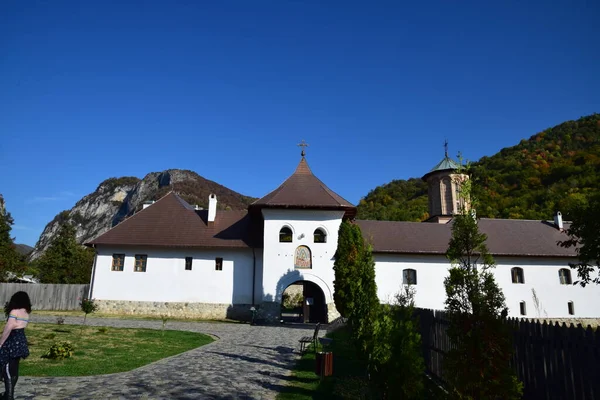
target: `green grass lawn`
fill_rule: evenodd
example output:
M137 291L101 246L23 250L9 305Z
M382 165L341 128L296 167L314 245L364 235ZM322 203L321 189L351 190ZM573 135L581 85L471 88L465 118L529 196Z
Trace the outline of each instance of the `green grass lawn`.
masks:
M20 363L20 372L21 376L79 376L115 373L131 370L158 360L184 352L207 344L213 341L211 337L199 333L169 330L133 329L56 324L30 323L26 329L26 333L29 345L30 356ZM50 360L42 357L54 343L69 340L75 349L72 357L64 360Z
M369 398L367 387L366 369L356 356L356 351L351 342L348 329L344 327L326 335L334 340L326 350L333 352L333 376L322 379L315 374L315 354L312 348L299 360L288 382L288 386L277 396L278 400L338 399L356 400ZM425 378L425 392L422 399L445 399L445 394L432 382Z

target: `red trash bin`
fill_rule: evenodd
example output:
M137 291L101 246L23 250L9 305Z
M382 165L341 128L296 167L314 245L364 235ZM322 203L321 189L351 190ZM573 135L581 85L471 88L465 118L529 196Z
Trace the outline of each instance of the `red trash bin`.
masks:
M333 352L317 352L316 357L316 368L315 373L321 377L328 376L332 376L333 364Z

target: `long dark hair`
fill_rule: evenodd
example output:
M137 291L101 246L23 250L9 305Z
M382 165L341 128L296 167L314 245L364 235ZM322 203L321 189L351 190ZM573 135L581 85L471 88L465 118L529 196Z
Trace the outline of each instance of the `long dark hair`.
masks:
M5 304L4 310L7 317L11 311L15 309L25 309L29 313L31 313L31 303L30 299L28 295L25 291L20 291L13 294L13 295L8 303Z

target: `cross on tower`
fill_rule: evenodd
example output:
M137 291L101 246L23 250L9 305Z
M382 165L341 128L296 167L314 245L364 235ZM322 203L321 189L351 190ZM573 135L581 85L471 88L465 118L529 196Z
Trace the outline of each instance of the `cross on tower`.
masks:
M445 157L448 158L448 142L446 138L444 145L445 151Z
M306 147L310 146L303 139L302 142L297 145L298 146L302 148L301 155L303 158L305 155L305 147Z

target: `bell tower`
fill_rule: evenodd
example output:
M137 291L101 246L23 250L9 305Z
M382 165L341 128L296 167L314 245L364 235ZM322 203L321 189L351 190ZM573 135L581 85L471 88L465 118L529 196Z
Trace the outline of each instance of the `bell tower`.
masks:
M462 207L469 208L468 202L460 198L460 190L462 183L469 179L468 175L458 172L460 169L460 165L448 156L448 142L446 141L444 145L445 149L445 157L435 167L421 178L428 183L428 200L429 218L427 222L447 223L451 220L453 215L459 213Z

